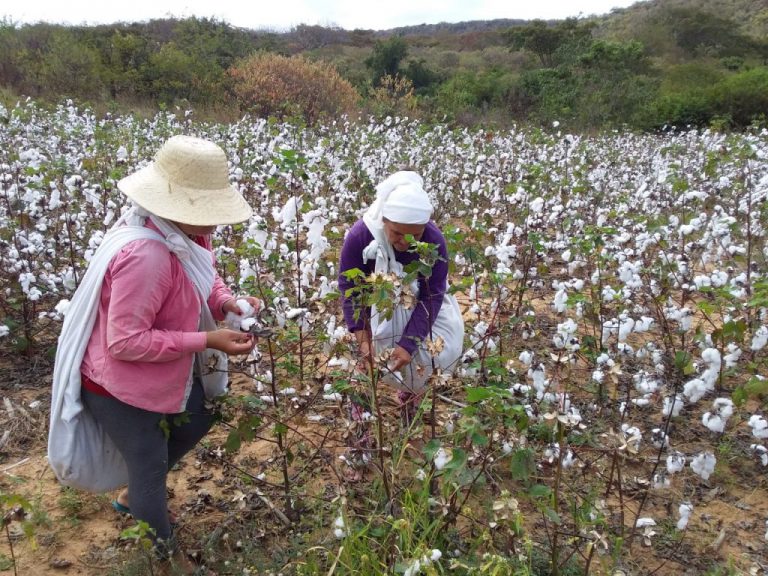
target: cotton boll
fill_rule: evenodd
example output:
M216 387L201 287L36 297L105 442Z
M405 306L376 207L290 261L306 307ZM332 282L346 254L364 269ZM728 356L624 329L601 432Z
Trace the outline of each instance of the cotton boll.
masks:
M305 308L290 308L285 312L285 316L287 320L293 320L299 317L306 315L309 311Z
M633 376L634 386L637 391L642 395L646 395L655 393L659 386L658 381L645 372L641 372Z
M560 447L558 443L552 443L544 450L543 457L546 462L550 464L554 463L560 456Z
M683 530L686 528L693 510L693 505L689 502L685 502L680 504L678 509L678 513L680 517L677 523L677 530Z
M663 403L662 415L666 417L670 416L670 412L672 417L678 417L684 405L684 401L682 396L678 394L673 397L669 396L665 397Z
M642 517L644 518L639 518L637 521L637 527L639 528L643 528L647 527L656 526L656 521L649 517Z
M646 316L641 316L641 318L635 322L634 331L640 333L648 331L652 326L654 322L653 318Z
M671 480L667 474L663 471L654 475L652 481L652 485L653 489L659 490L669 488L671 485Z
M713 411L720 415L725 421L733 415L734 405L731 399L725 397L716 398L713 402Z
M707 412L702 415L702 422L710 431L718 433L722 433L724 430L726 421L720 415Z
M236 304L241 312L239 315L233 312L227 312L224 321L226 326L233 330L248 331L255 322L255 320L251 322L253 314L255 313L255 309L246 299L237 299ZM244 321L249 320L248 323Z
M733 343L729 343L727 347L728 353L723 358L725 362L726 368L732 368L736 366L742 354L742 350L737 345Z
M563 289L560 289L556 294L552 306L557 313L563 313L567 310L567 305L568 293Z
M690 464L691 470L696 474L700 476L703 480L707 480L714 471L716 463L716 458L712 452L702 452L693 458Z
M751 444L750 448L755 456L760 462L764 467L768 465L768 449L762 445L756 444Z
M334 534L337 539L342 539L347 535L345 523L342 515L339 515L334 522Z
M694 404L706 395L710 390L709 386L700 378L696 378L689 381L684 385L683 394L690 403Z
M65 316L70 306L70 301L67 299L62 299L56 304L55 309L56 313L60 316Z
M669 443L669 439L667 434L662 429L658 428L654 428L651 432L651 440L653 445L657 448L664 448L668 447Z
M532 363L533 359L533 353L529 351L524 351L520 353L518 358L523 365L530 367Z
M684 454L678 451L674 451L668 455L666 459L666 465L667 473L671 475L681 471L684 469L687 460Z
M760 350L765 347L768 342L768 327L762 325L755 333L752 340L751 346L751 350L756 351Z
M452 458L452 453L448 450L441 447L436 451L434 458L434 465L437 470L442 470L446 465Z
M642 440L642 431L637 427L625 423L621 425L621 429L628 447L636 453L639 452Z
M620 319L618 334L618 340L623 343L631 333L634 329L635 323L634 319L630 318Z
M752 433L754 437L761 439L768 438L768 422L763 416L759 415L751 415L748 421L748 426L752 429Z

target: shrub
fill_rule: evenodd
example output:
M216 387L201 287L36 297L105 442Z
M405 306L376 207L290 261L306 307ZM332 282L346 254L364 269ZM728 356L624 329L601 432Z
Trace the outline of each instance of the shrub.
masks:
M232 89L241 108L262 117L275 116L282 118L293 116L302 116L307 123L312 124L322 117L333 117L354 112L360 96L352 85L341 77L332 65L321 62L313 62L301 56L287 57L269 53L259 53L240 61L228 71L233 83Z

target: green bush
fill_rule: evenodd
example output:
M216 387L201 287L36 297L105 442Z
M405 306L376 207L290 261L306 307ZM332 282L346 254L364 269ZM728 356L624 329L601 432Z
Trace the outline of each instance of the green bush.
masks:
M756 121L765 120L768 110L768 68L755 68L728 77L714 86L711 93L711 97L714 109L718 115L729 118L734 127L745 127Z

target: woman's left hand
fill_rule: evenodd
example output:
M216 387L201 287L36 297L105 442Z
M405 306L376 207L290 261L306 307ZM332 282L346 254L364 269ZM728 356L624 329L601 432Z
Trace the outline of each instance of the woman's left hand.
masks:
M411 354L402 347L401 346L397 346L390 355L390 360L393 364L390 366L390 370L397 371L411 363L412 358Z
M242 315L242 312L237 304L237 300L241 299L247 301L254 309L254 314L258 312L262 309L262 302L257 298L250 296L240 296L242 297L233 298L225 302L222 308L225 314L231 312L238 315Z

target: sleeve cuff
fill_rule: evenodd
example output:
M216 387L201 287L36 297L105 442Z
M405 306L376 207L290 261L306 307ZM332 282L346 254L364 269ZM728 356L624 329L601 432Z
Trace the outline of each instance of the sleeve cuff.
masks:
M404 336L397 344L404 349L412 356L413 356L415 352L418 347L417 341L413 338Z
M182 334L182 347L185 352L191 352L195 353L204 351L206 348L207 337L206 332L190 332Z

